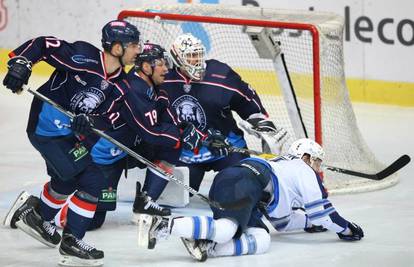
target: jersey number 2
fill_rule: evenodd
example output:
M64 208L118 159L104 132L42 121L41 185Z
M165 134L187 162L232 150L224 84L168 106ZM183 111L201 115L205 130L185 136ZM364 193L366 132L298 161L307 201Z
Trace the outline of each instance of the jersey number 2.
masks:
M46 42L46 48L55 47L55 48L60 46L61 45L60 40L59 40L55 38L51 38L47 37L49 38L45 38Z

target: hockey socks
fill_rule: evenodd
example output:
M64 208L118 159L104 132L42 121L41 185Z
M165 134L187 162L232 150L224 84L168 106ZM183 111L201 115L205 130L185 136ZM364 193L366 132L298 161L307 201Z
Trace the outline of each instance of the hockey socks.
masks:
M42 216L43 219L47 221L52 221L56 215L65 203L67 198L68 198L68 195L66 195L60 194L53 190L50 185L50 181L44 185L44 186L40 196L40 212Z
M223 218L221 219L215 220L211 217L207 216L194 216L192 217L180 217L174 218L171 231L171 235L192 239L206 239L214 241L218 243L223 243L228 241L232 239L237 230L238 226L236 223L231 220Z
M261 254L267 252L270 246L270 236L265 229L261 228L249 228L238 238L233 239L225 243L219 243L215 245L214 250L210 251L210 256L236 256L250 254L250 255L257 254Z
M97 205L98 199L85 192L81 191L77 191L70 199L67 214L67 220L65 228L68 228L74 236L80 239L84 236L94 215Z

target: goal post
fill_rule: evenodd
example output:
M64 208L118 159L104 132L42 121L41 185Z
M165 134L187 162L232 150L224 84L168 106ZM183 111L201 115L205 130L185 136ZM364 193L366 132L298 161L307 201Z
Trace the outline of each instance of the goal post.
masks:
M368 173L375 173L385 167L377 160L364 141L357 125L345 81L343 53L343 18L335 14L326 12L268 9L257 7L236 7L208 4L147 5L136 10L122 10L117 17L123 19L137 26L144 41L148 40L163 46L168 50L176 37L182 33L189 32L199 38L207 48L207 58L213 58L228 64L239 73L243 80L247 82L256 90L271 118L276 124L285 128L293 138L288 142L293 142L295 138L302 137L297 129L298 120L292 118L292 110L298 113L303 127L308 136L323 145L326 155L325 164ZM398 181L395 175L381 181L373 181L333 172L326 171L324 182L331 193L340 193L369 191L391 186ZM270 38L271 42L279 46L280 54L276 59L267 58L260 47L263 43L255 45L251 36L254 29L258 29L257 34L267 33L262 38ZM257 150L261 149L260 141L250 136L246 136L249 147ZM293 101L298 106L292 107Z

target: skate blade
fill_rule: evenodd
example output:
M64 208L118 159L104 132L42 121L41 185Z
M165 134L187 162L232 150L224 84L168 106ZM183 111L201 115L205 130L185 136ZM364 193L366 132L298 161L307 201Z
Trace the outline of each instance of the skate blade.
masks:
M61 255L61 256L58 263L59 266L81 267L86 266L103 266L103 258L101 259L82 259L77 257L66 255Z
M34 230L30 227L25 224L22 220L18 220L20 221L16 222L16 226L21 230L32 237L49 247L54 248L56 247L56 245L52 243L50 243L46 241Z
M198 248L193 246L192 242L188 242L191 240L186 240L188 239L182 237L181 240L185 247L188 252L192 258L198 261L203 262L207 260L207 254L203 252Z
M138 219L138 246L147 248L149 243L149 231L151 227L153 218L151 215L143 214L136 214Z
M11 221L16 210L22 206L25 201L29 198L30 194L29 195L26 191L22 191L14 202L4 219L3 221L3 225L6 227L11 227Z

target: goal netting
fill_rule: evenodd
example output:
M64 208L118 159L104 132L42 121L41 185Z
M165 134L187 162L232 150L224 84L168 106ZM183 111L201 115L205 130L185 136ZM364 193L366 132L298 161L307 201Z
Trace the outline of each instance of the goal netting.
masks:
M378 162L364 141L358 128L345 82L343 51L343 18L332 13L268 9L253 7L231 7L215 5L179 4L175 5L146 6L136 10L124 10L118 16L137 26L142 35L142 39L161 44L168 50L175 38L182 33L189 32L202 40L207 50L207 58L213 58L228 64L240 74L258 93L271 118L276 124L285 128L292 137L290 142L299 137L288 111L292 108L283 95L284 84L277 75L274 63L271 59L261 58L246 33L247 27L252 26L266 29L270 34L272 41L279 44L284 57L291 84L293 88L304 126L309 137L322 144L326 153L325 163L329 165L362 172L375 173L383 169L384 165ZM389 186L397 182L397 177L393 176L381 181L372 181L325 170L324 182L331 193L357 192L373 190ZM253 137L245 135L250 149L261 150L260 141Z

